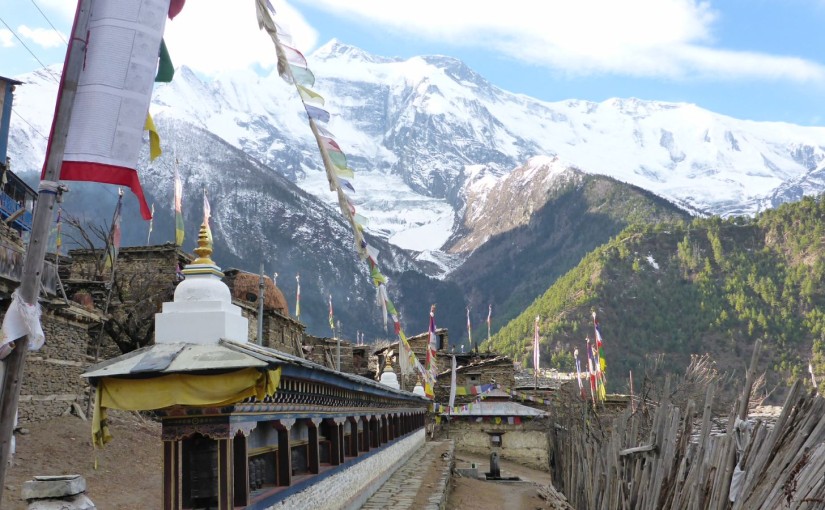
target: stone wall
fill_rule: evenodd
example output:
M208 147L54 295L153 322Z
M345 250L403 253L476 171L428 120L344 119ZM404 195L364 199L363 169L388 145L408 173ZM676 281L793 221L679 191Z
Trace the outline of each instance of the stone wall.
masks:
M62 415L75 402L85 410L88 388L86 380L80 377L87 367L86 348L89 341L89 329L91 322L80 317L72 317L71 310L64 310L58 313L46 310L40 319L46 339L45 345L38 351L32 352L27 356L21 390L18 417L20 423L42 421Z
M479 359L473 360L457 356L457 366L463 367L456 371L456 386L475 386L489 384L497 384L505 388L512 388L514 380L514 367L511 359L504 357L496 357L488 359ZM436 401L447 403L449 398L451 380L450 365L450 355L439 353L438 360L440 370L448 370L439 374L434 390ZM479 397L472 395L456 396L455 405L463 405L471 402Z
M304 325L273 310L265 310L263 326L263 345L295 356L304 357L298 350L304 341ZM233 303L241 308L242 315L248 319L248 338L250 342L259 344L257 337L257 321L258 313L256 307L246 301L234 299Z
M494 424L489 422L475 423L462 420L454 420L444 427L447 437L455 440L456 449L487 456L494 450L490 438L490 433L502 433L502 446L495 449L502 459L509 460L542 470L549 470L549 445L547 435L542 421L534 422L526 422L519 425L501 424Z
M305 355L308 360L330 368L336 369L338 345L335 339L315 337L307 334L304 338L304 345L309 348ZM353 347L351 343L347 341L341 340L340 346L341 364L341 371L349 373L354 373L353 353Z
M154 338L154 314L160 312L163 302L171 301L176 286L181 279L177 269L192 261L191 257L173 244L169 243L162 245L121 248L117 256L115 277L116 285L112 292L108 312L112 319L108 326L115 325L116 339L103 334L99 348L96 340L90 344L90 354L94 355L99 349L99 359L104 360L152 343ZM100 262L103 250L70 250L71 264L69 279L64 282L70 299L75 299L78 293L90 293L95 307L100 310L105 309L108 292L106 287L111 277L111 269L101 271Z
M417 449L425 443L425 430L420 429L362 460L313 484L308 488L290 496L269 508L280 510L298 508L319 510L324 509L358 509L407 459Z

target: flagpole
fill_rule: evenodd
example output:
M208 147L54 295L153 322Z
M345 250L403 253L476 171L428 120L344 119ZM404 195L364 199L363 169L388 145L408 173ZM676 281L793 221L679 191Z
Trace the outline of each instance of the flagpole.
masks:
M105 257L111 257L111 275L107 286L108 290L106 299L103 310L103 317L107 315L111 300L112 293L115 281L116 269L116 263L117 257L111 254L109 242L114 242L112 238L120 208L122 204L123 190L119 187L119 196L112 222L110 233L108 237ZM98 363L104 328L102 323L100 329L96 338L95 345L94 364ZM92 392L93 386L89 385L89 396L87 400L86 411L86 416L90 415L92 396Z
M86 49L85 43L89 20L91 0L79 0L74 24L61 81L61 88L44 172L40 182L38 198L35 208L30 239L27 247L19 291L24 307L36 304L39 292L48 235L48 227L52 217L56 197L67 189L58 183L63 161L72 108ZM28 336L17 339L14 343L15 347L5 360L6 368L0 396L0 480L0 501L2 501L15 417L18 405L27 348Z
M264 265L261 261L260 268L259 284L258 303L257 337L257 343L262 346L264 345L263 338L264 303L264 293L265 289L264 272Z
M152 217L149 222L149 227L147 237L147 246L151 245L150 244L150 239L153 227L154 211L154 204L155 206L154 202L151 207L151 213Z

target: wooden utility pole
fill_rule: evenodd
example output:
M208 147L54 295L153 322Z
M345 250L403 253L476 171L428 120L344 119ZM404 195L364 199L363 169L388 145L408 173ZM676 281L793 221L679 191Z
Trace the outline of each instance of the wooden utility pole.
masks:
M58 183L63 160L72 108L85 56L91 0L79 0L78 8L67 54L59 95L59 100L48 152L46 156L45 172L39 188L39 194L34 213L32 231L26 253L20 287L20 295L25 305L36 305L39 293L50 224L57 196L61 189ZM10 453L14 419L17 411L27 349L28 336L15 340L15 347L6 359L5 377L2 382L2 391L0 405L0 501L2 501L7 463Z

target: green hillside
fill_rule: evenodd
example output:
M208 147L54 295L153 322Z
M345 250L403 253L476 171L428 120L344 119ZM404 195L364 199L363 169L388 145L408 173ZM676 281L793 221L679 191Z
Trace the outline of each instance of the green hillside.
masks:
M527 205L533 202L521 196L500 200L504 203L494 214L501 215L528 216L530 221L523 225L492 237L473 252L463 265L449 276L449 281L454 282L460 287L472 310L487 310L487 304L493 304L493 331L515 318L561 276L579 263L584 256L624 230L628 225L669 221L690 220L690 215L673 204L649 192L604 176L577 173L581 178L572 179L536 200L541 206L532 211ZM454 339L467 338L466 327L459 324L460 328L450 335Z
M760 368L768 370L768 388L807 373L808 361L813 360L815 374L825 372L825 248L825 204L819 196L763 213L755 219L733 218L724 220L717 217L652 226L632 226L586 256L579 265L557 280L546 292L492 338L490 347L525 362L532 356L533 319L540 315L542 365L572 371L572 349L578 346L583 354L586 335L593 337L591 310L597 311L604 340L610 391L624 391L629 369L640 374L646 355L665 353L668 366L678 373L687 365L690 354L711 353L721 371L743 371L755 340L762 337L764 347Z

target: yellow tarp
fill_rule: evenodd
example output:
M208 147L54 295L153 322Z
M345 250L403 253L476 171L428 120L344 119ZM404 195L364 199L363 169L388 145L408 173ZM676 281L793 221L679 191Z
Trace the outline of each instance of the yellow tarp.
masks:
M116 409L134 411L160 409L175 405L185 405L201 407L231 405L253 396L260 400L275 393L280 383L281 369L271 370L263 372L253 368L248 368L224 374L210 375L170 374L146 379L130 379L107 377L102 378L98 381L92 426L92 437L94 446L101 447L112 439L106 423L106 409Z

